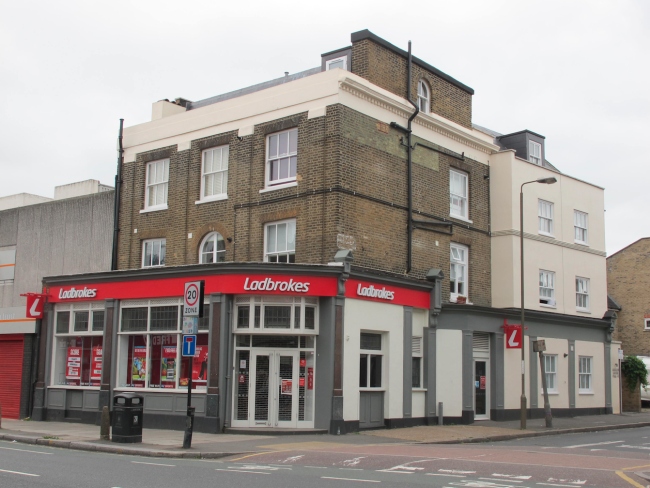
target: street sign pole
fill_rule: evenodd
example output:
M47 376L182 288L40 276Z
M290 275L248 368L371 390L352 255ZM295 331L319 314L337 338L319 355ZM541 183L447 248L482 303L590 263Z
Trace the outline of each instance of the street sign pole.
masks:
M182 348L183 356L189 357L187 375L188 373L187 409L186 428L184 433L183 448L191 448L195 412L195 408L191 404L191 397L193 385L193 360L196 349L196 343L198 328L198 318L203 316L204 286L205 281L197 281L193 282L186 282L185 286L183 310L183 341ZM190 348L190 342L192 342L192 346Z

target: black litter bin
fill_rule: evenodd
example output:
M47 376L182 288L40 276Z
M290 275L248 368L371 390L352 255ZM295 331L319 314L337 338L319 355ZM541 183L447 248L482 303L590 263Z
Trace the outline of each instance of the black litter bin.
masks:
M143 409L143 397L137 394L129 392L115 394L114 399L112 417L112 441L122 443L138 443L142 442Z

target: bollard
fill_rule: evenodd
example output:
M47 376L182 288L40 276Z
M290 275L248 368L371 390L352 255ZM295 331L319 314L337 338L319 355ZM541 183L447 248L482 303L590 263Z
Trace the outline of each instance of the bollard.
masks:
M108 406L104 406L102 409L101 419L100 432L100 439L105 440L110 440L110 415Z
M442 426L443 424L443 402L439 402L438 405L438 425Z

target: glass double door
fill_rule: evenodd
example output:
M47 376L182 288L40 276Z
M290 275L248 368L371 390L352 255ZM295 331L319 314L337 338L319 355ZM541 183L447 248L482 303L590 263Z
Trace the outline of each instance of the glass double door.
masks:
M250 386L249 417L249 427L297 427L298 411L298 398L299 352L280 350L256 350L251 352Z

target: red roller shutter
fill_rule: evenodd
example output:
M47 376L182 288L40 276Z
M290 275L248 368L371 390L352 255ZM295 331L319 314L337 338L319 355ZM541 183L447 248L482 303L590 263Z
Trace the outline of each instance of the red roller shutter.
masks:
M2 418L18 419L20 410L20 399L22 376L23 348L23 339L19 336L12 336L12 340L5 340L0 335L0 404L2 407Z

